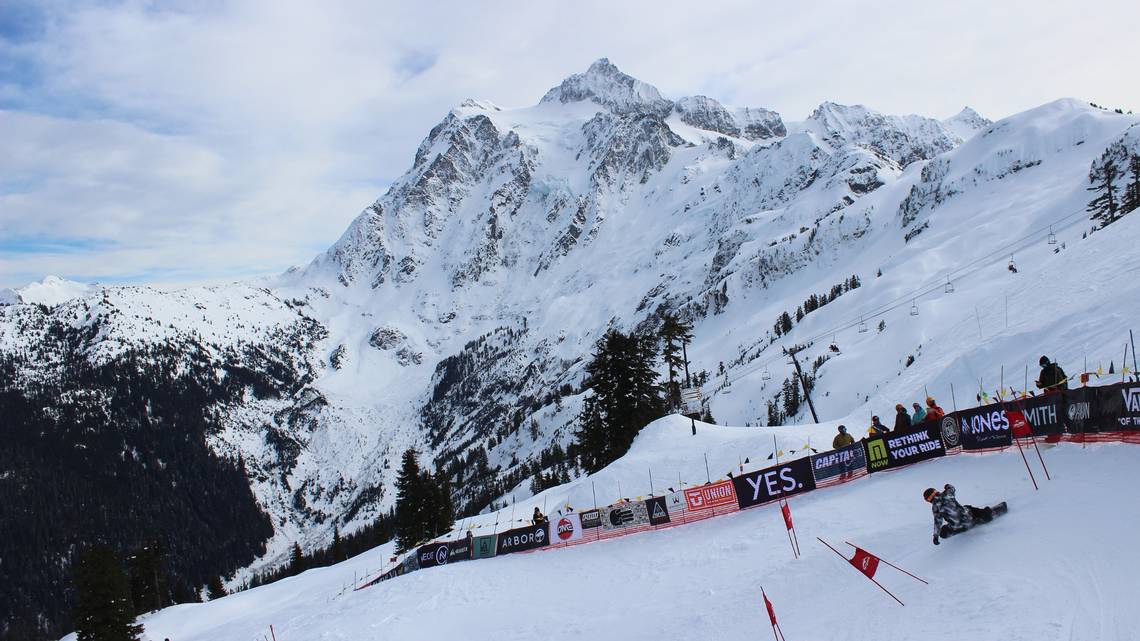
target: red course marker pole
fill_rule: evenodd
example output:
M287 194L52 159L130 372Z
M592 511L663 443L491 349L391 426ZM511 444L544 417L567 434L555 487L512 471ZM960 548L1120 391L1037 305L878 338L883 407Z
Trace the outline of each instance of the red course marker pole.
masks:
M884 587L877 581L870 577L866 577L902 606L906 605L892 593ZM829 544L822 540L821 538L817 537L819 541L838 555L850 564L849 560L845 557L837 550Z

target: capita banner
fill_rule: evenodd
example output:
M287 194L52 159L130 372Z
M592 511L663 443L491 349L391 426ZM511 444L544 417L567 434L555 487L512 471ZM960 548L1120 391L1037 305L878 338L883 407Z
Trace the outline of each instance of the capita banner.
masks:
M418 548L417 555L419 568L423 569L446 564L449 558L449 543L433 543Z
M667 505L667 501L665 497L653 497L644 501L650 524L654 526L658 526L670 523L669 511Z
M599 527L602 525L602 510L594 508L596 509L586 510L579 514L581 526L584 529L589 529Z
M602 525L603 531L612 531L636 526L649 524L649 516L644 502L639 501L620 504L603 509Z
M536 549L548 545L550 541L546 531L548 527L546 523L517 528L498 534L497 545L497 555Z
M473 544L473 536L466 537L449 543L448 562L453 563L459 561L469 560L472 558Z
M868 471L872 473L899 467L945 455L945 447L943 442L941 425L937 423L925 423L920 427L901 432L897 432L863 441Z
M498 537L495 535L473 536L471 559L481 559L490 558L496 556L497 548L497 541Z
M563 516L554 517L550 519L550 532L548 537L553 545L573 542L581 539L583 535L583 529L580 515L575 513L570 513Z
M1098 422L1101 431L1117 431L1140 430L1140 383L1126 383L1101 388L1097 388L1097 406L1099 417Z
M862 443L853 443L853 444L834 450L810 456L814 480L818 483L846 474L852 473L865 468L866 464L864 449Z
M810 457L805 457L782 464L735 477L732 481L740 510L815 489L815 484Z
M737 502L732 482L726 480L684 490L684 494L687 511L703 510L721 506L733 505Z

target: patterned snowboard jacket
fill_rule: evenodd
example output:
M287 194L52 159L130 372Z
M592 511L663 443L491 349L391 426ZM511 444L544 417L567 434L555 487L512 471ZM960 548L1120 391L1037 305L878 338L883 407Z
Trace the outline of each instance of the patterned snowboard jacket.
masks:
M974 526L974 520L971 511L960 504L956 499L956 489L948 483L941 492L932 501L932 510L934 518L934 535L940 535L943 524L949 525L956 532L964 531Z

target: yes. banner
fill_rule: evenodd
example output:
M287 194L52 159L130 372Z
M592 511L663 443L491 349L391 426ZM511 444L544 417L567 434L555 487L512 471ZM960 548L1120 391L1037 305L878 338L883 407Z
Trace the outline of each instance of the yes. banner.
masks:
M815 482L820 483L847 473L853 473L866 467L866 462L864 449L862 443L855 443L836 450L829 451L814 455L810 457Z
M815 482L810 459L806 457L783 464L735 477L732 481L740 510L789 496L815 489Z
M899 467L945 455L945 447L942 440L941 427L938 423L924 423L923 426L863 441L868 469L872 473Z

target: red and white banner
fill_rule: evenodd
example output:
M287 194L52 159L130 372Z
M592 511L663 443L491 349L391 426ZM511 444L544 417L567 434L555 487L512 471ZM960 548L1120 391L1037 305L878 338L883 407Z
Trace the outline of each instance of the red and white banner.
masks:
M580 517L577 513L571 513L563 516L555 516L550 519L550 526L549 540L552 545L556 545L574 542L582 539L583 534L583 530Z
M730 505L735 505L737 501L732 483L728 480L684 490L687 511L695 511Z

